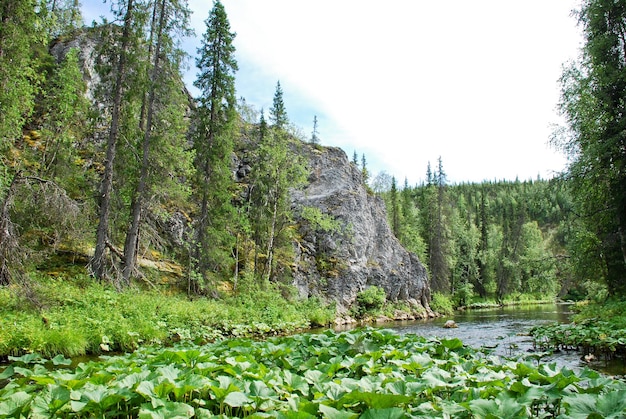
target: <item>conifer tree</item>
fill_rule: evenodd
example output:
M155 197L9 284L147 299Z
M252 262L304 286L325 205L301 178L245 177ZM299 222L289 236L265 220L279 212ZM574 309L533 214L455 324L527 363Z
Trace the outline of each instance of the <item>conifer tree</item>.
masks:
M272 106L270 109L270 121L272 122L272 126L280 130L285 129L288 123L288 118L284 103L283 97L283 93L279 80L277 83Z
M141 159L138 179L132 197L130 225L125 236L123 278L127 285L136 268L141 226L143 221L143 214L147 210L148 196L155 194L150 190L162 181L153 175L161 164L151 156L159 142L163 142L175 149L183 149L187 130L186 124L181 125L176 122L183 120L186 103L180 101L181 95L176 93L182 90L173 80L180 78L181 50L177 48L174 36L178 33L181 37L190 34L189 25L190 12L185 1L161 0L153 4L153 16L157 16L149 38L154 44L150 61L147 96L145 125L142 133L143 137L140 146ZM171 162L172 156L160 156ZM164 123L164 129L158 126ZM184 164L184 160L175 163ZM168 173L174 177L175 173Z
M125 4L124 21L120 43L120 48L115 67L115 79L113 83L111 110L111 117L106 147L106 155L104 165L104 170L98 202L99 221L96 234L96 247L90 265L92 272L97 279L101 280L107 278L107 270L112 263L108 263L107 250L111 246L109 226L111 215L113 180L114 174L114 162L117 152L117 145L122 115L123 106L122 99L126 88L125 81L128 71L128 64L133 33L136 22L134 14L134 0L127 0Z
M364 185L365 183L366 185L369 180L370 175L368 170L367 165L365 154L362 154L361 161L361 171L363 179Z
M33 112L35 96L41 81L34 55L35 46L42 38L41 29L36 11L37 3L33 0L0 0L0 152L4 152L13 141L21 137L22 128Z
M569 155L571 163L568 169L568 177L575 196L576 213L582 216L579 221L582 232L577 236L589 238L579 241L572 253L578 258L577 271L582 276L586 274L585 267L594 266L601 267L593 276L603 278L611 295L626 295L626 138L624 134L626 126L626 63L624 52L626 33L626 7L622 1L583 0L578 20L583 28L585 41L580 62L565 70L562 79L562 98L561 109L567 120L570 130L560 144Z
M233 180L231 172L231 161L234 145L236 114L235 80L234 75L238 68L234 57L235 49L233 43L235 34L230 31L230 27L224 7L220 2L216 1L205 23L206 27L196 64L200 72L194 85L201 90L197 112L198 124L194 137L195 163L198 179L196 186L199 190L200 212L196 225L196 240L194 253L195 267L202 276L206 286L208 279L207 270L211 269L223 273L231 264L231 249L235 246L234 235L236 212L232 204Z

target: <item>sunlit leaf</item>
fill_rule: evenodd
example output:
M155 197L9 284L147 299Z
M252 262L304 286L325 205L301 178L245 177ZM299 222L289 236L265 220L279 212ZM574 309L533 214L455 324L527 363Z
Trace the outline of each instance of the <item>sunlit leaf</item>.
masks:
M241 407L249 404L253 402L247 395L240 391L236 391L228 394L224 399L224 403L232 407Z

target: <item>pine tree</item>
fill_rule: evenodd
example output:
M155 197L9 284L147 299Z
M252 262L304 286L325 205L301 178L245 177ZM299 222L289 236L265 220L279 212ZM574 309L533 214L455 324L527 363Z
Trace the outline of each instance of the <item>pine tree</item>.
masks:
M367 168L367 164L365 154L362 154L361 161L361 172L364 184L367 184L368 181L370 176L369 172Z
M231 172L231 158L234 147L236 112L235 80L234 75L238 68L234 57L235 49L233 45L235 34L231 32L226 13L222 4L216 1L205 23L207 28L202 40L202 44L198 52L197 66L200 71L195 84L201 91L197 113L199 123L194 138L194 148L196 152L195 166L198 176L197 187L199 191L200 212L196 226L195 269L202 275L205 285L208 285L207 269L224 272L232 265L230 249L236 246L233 241L236 236L236 211L232 204L233 179ZM198 292L202 287L198 284L194 284Z
M395 175L391 181L390 196L391 204L391 208L392 230L395 236L398 238L400 237L400 210L398 200L398 195Z
M288 123L288 118L283 99L283 93L279 80L276 86L275 94L273 100L273 104L270 110L270 121L272 122L272 126L278 129L285 129Z

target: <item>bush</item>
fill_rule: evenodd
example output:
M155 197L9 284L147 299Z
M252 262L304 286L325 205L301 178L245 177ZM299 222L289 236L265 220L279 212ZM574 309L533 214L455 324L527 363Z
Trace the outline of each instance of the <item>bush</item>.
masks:
M442 315L448 315L453 314L454 310L452 300L447 296L443 294L435 291L432 295L432 299L430 303L430 306L432 310Z
M380 313L384 306L386 301L386 294L383 288L376 286L371 286L357 294L355 305L352 309L352 314L358 319L362 319L367 315L374 316Z

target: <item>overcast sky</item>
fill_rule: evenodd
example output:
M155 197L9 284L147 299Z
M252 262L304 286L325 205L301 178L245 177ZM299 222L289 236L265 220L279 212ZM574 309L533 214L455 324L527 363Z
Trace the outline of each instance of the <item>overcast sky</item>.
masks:
M450 182L547 178L564 168L565 157L548 145L554 124L561 123L556 109L559 98L559 79L564 64L577 57L581 42L580 30L570 12L579 6L579 0L532 0L518 1L488 0L450 0L446 2L415 0L222 0L233 31L237 33L235 40L236 54L240 69L237 75L237 94L259 110L270 108L277 81L281 83L288 116L307 136L311 135L314 115L318 117L318 130L322 145L342 147L351 159L354 151L365 156L371 173L385 171L402 183L406 177L411 185L423 182L428 162L435 168L439 155ZM188 0L197 37L187 41L187 50L194 55L212 4L210 0ZM103 7L100 0L82 0L86 20L89 24ZM197 72L192 58L186 80L191 85Z

